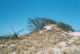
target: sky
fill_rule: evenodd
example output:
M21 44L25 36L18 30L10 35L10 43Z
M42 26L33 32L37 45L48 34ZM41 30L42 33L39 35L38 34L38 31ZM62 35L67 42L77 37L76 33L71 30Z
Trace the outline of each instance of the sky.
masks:
M0 35L8 34L9 33L13 32L14 29L17 33L20 29L25 28L23 32L24 33L28 31L25 31L29 28L26 27L26 24L28 20L29 17L34 17L32 18L39 17L44 17L51 18L58 21L62 21L66 23L71 25L75 30L80 30L80 0L0 0Z

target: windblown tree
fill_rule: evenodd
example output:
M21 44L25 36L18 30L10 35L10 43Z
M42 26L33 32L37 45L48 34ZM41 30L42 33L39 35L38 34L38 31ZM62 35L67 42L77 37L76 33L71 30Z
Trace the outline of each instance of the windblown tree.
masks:
M72 28L73 27L68 24L63 23L65 22L60 22L56 24L58 25L57 26L61 28L65 31L74 31L74 29Z
M57 26L65 31L74 31L74 29L72 28L73 27L68 24L63 23L65 22L56 22L55 20L48 18L41 18L37 17L39 18L29 18L29 22L32 22L29 24L33 26L31 26L32 30L30 31L38 31L42 29L43 29L44 26L50 24L56 24ZM29 27L30 27L30 26L29 25Z
M33 31L38 31L42 29L45 25L52 24L56 24L56 21L48 18L41 18L37 17L39 18L29 18L29 20L31 23L31 24L33 28L34 26Z

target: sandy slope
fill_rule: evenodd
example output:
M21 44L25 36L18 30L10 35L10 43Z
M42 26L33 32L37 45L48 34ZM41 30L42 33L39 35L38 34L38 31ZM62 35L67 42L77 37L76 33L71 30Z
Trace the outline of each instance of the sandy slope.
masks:
M4 41L0 41L0 54L80 54L80 37L79 36L73 37L75 36L71 36L67 34L65 34L67 33L62 30L60 31L53 31L55 30L49 31L45 31L41 30L44 31L42 33L38 32L34 32L29 36L18 37L21 39L10 40L12 39Z

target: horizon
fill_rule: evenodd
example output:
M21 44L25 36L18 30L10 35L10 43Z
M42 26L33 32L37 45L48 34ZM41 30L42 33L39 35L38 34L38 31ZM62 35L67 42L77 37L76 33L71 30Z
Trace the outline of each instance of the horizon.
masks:
M6 35L4 34L12 33L13 31L14 29L17 33L17 31L24 28L23 32L21 33L28 33L27 29L28 31L28 28L26 27L27 21L28 23L28 18L31 17L33 18L38 17L43 17L50 18L57 21L61 21L70 25L77 31L80 31L80 0L0 0L0 35ZM13 26L13 30L12 29Z

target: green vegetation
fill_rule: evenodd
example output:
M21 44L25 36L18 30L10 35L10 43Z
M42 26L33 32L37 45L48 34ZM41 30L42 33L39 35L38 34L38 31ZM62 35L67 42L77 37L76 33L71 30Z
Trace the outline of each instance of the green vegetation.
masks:
M56 24L56 21L48 18L41 18L37 17L39 18L36 18L32 19L34 18L29 18L29 20L31 23L33 30L31 31L38 31L42 29L45 25L52 24Z
M56 24L57 26L65 31L74 31L74 29L72 28L73 27L68 24L63 23L65 22L58 22L52 19L46 18L41 18L37 17L39 18L29 18L30 23L31 22L33 30L31 31L35 32L33 31L38 31L42 29L45 25L52 24ZM34 28L33 29L33 27L34 27Z
M56 24L58 25L57 26L61 28L65 31L74 31L74 29L72 28L73 27L68 24L63 23L65 22L60 22Z

